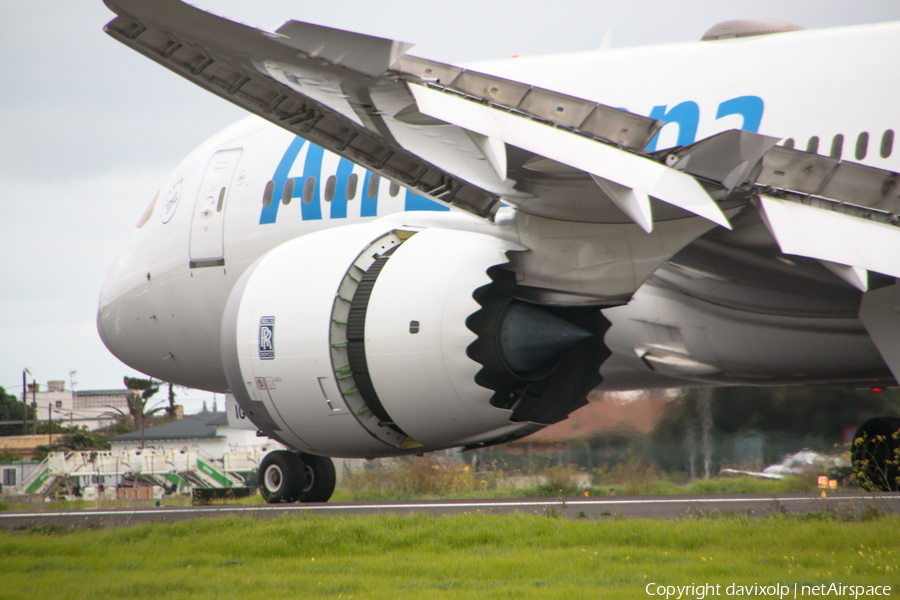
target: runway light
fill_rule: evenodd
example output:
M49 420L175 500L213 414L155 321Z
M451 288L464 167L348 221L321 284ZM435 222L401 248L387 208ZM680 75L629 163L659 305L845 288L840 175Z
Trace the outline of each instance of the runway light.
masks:
M872 388L873 393L874 392L880 392L884 391L885 388L881 387L876 387Z

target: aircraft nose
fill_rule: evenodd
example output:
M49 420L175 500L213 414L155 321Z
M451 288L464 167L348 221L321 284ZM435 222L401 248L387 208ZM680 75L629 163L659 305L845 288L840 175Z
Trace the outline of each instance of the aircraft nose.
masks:
M98 301L96 321L98 332L102 341L109 351L121 359L122 358L117 351L117 339L121 334L119 319L121 315L121 303L123 299L121 291L121 271L117 268L119 264L118 259L107 277L102 288Z
M146 225L157 203L158 193L144 214L108 272L99 296L97 316L97 329L101 339L106 347L123 362L129 363L123 353L124 349L123 340L125 336L123 318L126 313L138 319L140 314L131 315L134 310L137 299L147 291L146 286L150 279L149 269L159 252Z
M101 291L100 301L98 302L98 306L96 320L97 329L101 340L108 349L115 354L111 346L107 329L110 325L114 325L109 318L109 311L104 311L103 301L102 303L103 294Z

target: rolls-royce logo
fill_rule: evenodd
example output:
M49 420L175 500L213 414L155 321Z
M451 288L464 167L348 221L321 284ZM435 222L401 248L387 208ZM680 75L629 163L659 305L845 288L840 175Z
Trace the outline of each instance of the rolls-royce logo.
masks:
M275 317L270 316L260 318L259 339L259 359L266 360L274 359L274 331Z

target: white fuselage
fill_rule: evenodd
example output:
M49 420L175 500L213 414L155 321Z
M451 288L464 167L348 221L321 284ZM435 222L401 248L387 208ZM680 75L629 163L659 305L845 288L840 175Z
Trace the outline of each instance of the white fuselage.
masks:
M184 159L165 183L114 264L100 298L98 325L107 348L132 367L166 381L216 392L228 392L219 346L222 314L231 289L244 271L261 256L287 241L327 228L391 218L409 225L434 225L489 233L517 241L528 239L527 222L504 207L494 225L448 209L381 178L375 189L366 170L253 116L219 133ZM882 157L883 132L895 128L900 81L890 75L889 62L900 49L900 23L804 32L743 39L517 59L479 64L479 70L669 121L654 145L659 148L685 144L722 131L742 128L785 139L792 138L800 150L816 135L820 154L829 154L836 135L843 136L842 157L883 169L900 171L900 148ZM806 378L818 381L853 379L853 373L875 373L884 366L859 325L847 320L820 328L811 320L786 327L807 332L785 346L785 324L778 320L748 319L724 311L703 317L705 307L646 284L628 306L604 311L613 324L607 338L614 355L602 371L606 388L621 389L680 384L683 380L654 373L634 354L648 330L634 324L651 321L662 327L686 326L703 335L680 335L686 352L697 354L736 381ZM295 190L284 202L277 196L264 206L267 183L295 178ZM315 176L311 199L302 187ZM862 132L869 134L865 148L856 146ZM498 183L487 180L471 182L489 189ZM454 149L448 149L448 170L452 170Z

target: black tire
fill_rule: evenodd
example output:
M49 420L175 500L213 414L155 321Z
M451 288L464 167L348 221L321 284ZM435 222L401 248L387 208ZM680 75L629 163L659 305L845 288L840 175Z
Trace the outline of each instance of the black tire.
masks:
M304 454L302 458L304 465L304 485L300 497L300 501L305 503L314 502L327 502L332 495L336 484L336 475L333 461L327 457Z
M298 500L303 489L304 473L304 468L302 459L294 453L287 451L274 451L266 455L260 463L258 475L260 492L267 503L290 503Z
M900 490L898 461L900 457L897 452L900 447L900 419L884 417L870 419L860 426L854 437L853 450L853 472L862 487L874 491L896 491Z

